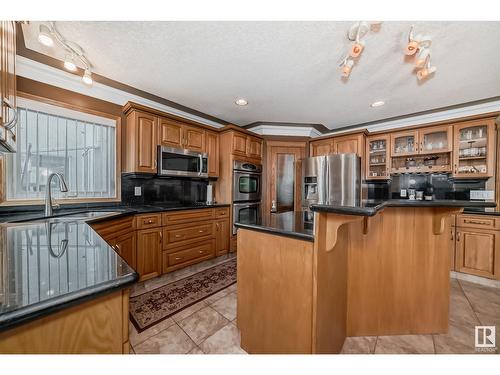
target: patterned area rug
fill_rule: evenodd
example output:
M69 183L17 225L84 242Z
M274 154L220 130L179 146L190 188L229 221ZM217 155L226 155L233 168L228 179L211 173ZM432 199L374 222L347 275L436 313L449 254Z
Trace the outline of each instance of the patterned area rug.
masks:
M130 297L130 313L132 322L139 333L176 313L229 286L236 282L236 258L230 260L185 278L179 280L165 285L137 296Z

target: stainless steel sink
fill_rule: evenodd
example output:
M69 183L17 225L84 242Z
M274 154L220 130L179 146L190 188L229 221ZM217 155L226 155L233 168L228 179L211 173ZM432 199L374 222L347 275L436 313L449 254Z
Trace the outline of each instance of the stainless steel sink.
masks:
M33 218L20 221L17 221L23 223L37 221L42 221L50 223L60 223L67 222L84 221L96 218L109 216L117 214L121 212L115 211L88 211L86 212L78 212L70 214L63 214L58 216L44 217Z

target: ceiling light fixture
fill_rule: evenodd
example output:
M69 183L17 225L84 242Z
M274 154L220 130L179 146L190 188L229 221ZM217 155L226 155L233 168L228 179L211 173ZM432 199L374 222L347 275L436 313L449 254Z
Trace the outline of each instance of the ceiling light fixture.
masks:
M38 38L39 42L47 46L53 46L55 41L67 51L64 62L64 68L72 72L76 72L78 69L76 63L77 60L83 65L84 73L81 80L87 85L93 85L92 72L92 66L86 57L82 48L76 43L67 40L60 34L56 28L55 22L50 22L47 24L40 24Z
M429 36L419 34L415 36L414 33L414 28L413 25L410 29L408 36L408 42L405 48L405 54L409 56L415 56L415 65L417 69L416 74L419 81L424 79L428 77L432 74L436 72L437 68L431 65L430 61L431 55L431 47L432 41Z
M77 67L74 61L74 59L73 55L67 54L69 55L66 55L64 63L64 67L68 70L74 72L77 70Z
M82 78L83 83L84 83L89 86L92 86L93 82L92 76L90 71L87 69L86 69Z
M54 42L52 36L51 37L52 32L50 28L46 25L42 23L39 27L38 41L42 44L49 47L53 46Z
M373 108L374 107L376 107L382 106L386 103L383 101L376 101L372 103L369 105Z
M238 98L235 102L236 105L241 106L245 106L249 103L248 102L246 99L242 98Z
M382 22L378 21L371 22L361 21L352 25L349 30L347 36L349 40L353 42L350 47L348 53L340 61L340 65L342 73L342 78L346 79L350 76L352 69L354 65L354 60L358 59L363 52L365 47L365 43L362 39L371 31L378 31Z

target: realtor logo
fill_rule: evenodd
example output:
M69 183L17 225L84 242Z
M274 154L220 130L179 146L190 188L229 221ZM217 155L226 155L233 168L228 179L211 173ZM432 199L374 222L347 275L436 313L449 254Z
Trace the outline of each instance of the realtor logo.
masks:
M477 351L488 351L492 350L494 351L496 347L495 326L475 326L475 346Z

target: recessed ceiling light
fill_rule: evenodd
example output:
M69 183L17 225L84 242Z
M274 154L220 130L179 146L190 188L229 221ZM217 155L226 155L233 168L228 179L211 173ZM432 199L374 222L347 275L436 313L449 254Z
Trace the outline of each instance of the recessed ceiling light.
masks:
M377 107L382 106L386 103L383 101L376 101L371 104L369 105L372 107Z
M248 102L247 100L243 98L240 98L235 101L235 103L236 105L241 106L245 106L249 103Z

